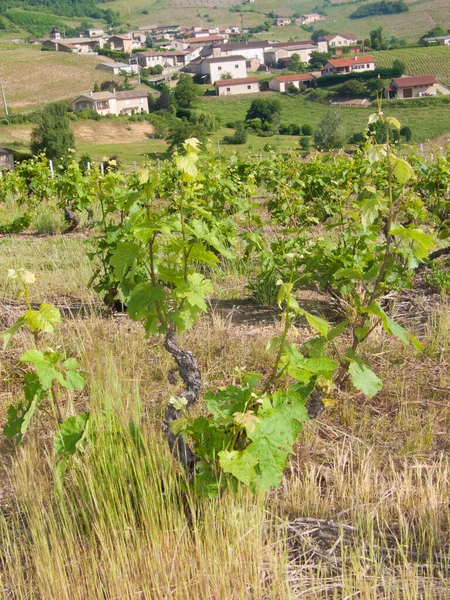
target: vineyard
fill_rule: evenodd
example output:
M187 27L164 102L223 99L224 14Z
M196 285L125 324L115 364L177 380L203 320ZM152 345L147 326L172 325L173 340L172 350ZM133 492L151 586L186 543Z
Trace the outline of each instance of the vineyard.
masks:
M392 67L394 60L398 59L404 62L406 66L406 73L410 75L416 75L433 74L441 82L448 85L450 84L450 48L442 46L437 47L429 47L413 48L393 50L388 52L372 52L377 65L382 68L388 67Z
M369 125L384 129L386 142L377 144L375 130L365 129L364 143L351 154L313 154L306 160L294 152L257 159L218 156L191 137L168 160L123 172L114 160L97 165L76 161L73 151L55 166L42 153L0 176L0 322L2 333L0 416L3 426L0 469L0 587L4 598L140 599L345 599L443 600L449 597L450 462L448 457L449 321L447 295L450 290L450 151L424 158L410 147L398 152L391 140L401 124L380 109L369 116Z

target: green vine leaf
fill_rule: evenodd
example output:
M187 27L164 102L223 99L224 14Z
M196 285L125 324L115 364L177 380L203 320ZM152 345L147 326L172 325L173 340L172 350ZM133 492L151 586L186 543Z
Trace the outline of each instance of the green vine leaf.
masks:
M350 358L349 371L351 377L352 383L356 389L361 391L369 398L371 398L377 394L382 388L382 381L367 365L363 363L362 359L351 350L348 353Z

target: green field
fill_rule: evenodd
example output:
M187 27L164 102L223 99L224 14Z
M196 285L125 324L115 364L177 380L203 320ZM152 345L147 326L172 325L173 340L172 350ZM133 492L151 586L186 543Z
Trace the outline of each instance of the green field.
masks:
M391 67L395 59L399 59L405 63L406 67L406 73L412 75L417 75L432 74L444 84L450 84L450 47L438 46L440 47L428 47L401 49L382 52L375 52L371 53L378 67Z
M149 138L151 127L148 123L129 123L124 117L119 119L95 121L78 121L73 123L78 157L86 153L94 160L100 160L108 156L117 155L125 165L131 166L135 163L141 163L147 156L153 159L164 158L167 150L167 143L163 140ZM254 96L240 97L205 97L196 103L195 108L209 112L220 118L222 126L219 130L212 133L210 137L212 148L226 154L237 153L241 156L267 154L267 145L279 152L285 152L292 148L298 147L298 137L292 136L275 135L271 137L259 137L255 134L249 134L247 144L243 145L230 145L223 142L224 136L233 134L234 130L225 126L240 120L243 120ZM450 106L439 102L434 105L421 107L413 106L406 101L403 105L390 108L386 103L385 111L399 119L402 125L411 127L413 134L413 142L419 143L431 140L450 132ZM302 125L307 123L315 127L329 109L329 106L308 101L301 96L293 97L267 92L265 96L277 96L282 104L282 123ZM19 150L26 150L32 125L22 125L0 126L0 144L10 145ZM360 132L365 128L369 116L374 108L334 107L342 112L346 123L347 136Z

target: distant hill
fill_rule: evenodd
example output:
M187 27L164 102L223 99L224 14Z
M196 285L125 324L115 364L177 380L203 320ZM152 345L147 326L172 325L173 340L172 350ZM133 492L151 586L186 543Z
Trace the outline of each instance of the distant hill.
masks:
M120 24L119 13L110 7L101 7L101 0L0 0L0 29L7 29L11 25L27 30L30 35L41 36L48 34L52 26L61 26L62 20L55 19L53 15L63 18L77 18L100 19L113 26ZM65 27L66 30L71 28Z

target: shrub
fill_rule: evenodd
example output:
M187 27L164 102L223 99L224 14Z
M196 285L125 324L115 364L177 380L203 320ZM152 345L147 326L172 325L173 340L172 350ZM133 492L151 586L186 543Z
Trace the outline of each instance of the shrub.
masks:
M400 129L400 135L404 137L406 142L408 142L412 140L412 131L410 127L409 126L405 126Z
M308 124L303 124L301 128L301 132L303 136L311 136L313 133L313 129L312 125Z
M301 136L299 142L300 148L305 151L309 150L311 143L311 137L309 136Z
M236 128L235 134L231 137L230 143L237 144L241 145L246 143L247 142L248 134L247 130L246 130L244 122L238 122Z

